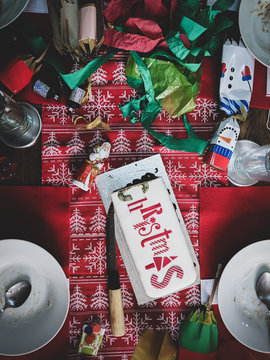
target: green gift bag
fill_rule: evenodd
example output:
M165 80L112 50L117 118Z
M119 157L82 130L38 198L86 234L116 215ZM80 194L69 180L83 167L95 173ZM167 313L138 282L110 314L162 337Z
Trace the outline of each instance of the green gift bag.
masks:
M214 314L211 308L212 303L222 269L222 265L218 263L218 266L212 290L208 301L204 306L206 311L201 311L198 309L190 313L189 317L182 323L179 340L179 347L177 360L216 360L218 344L218 331L217 322L214 316Z
M183 323L181 326L181 331L180 338L178 355L177 360L212 360L216 359L216 354L218 343L218 332L217 323L212 310L208 310L200 313L196 310L190 314L188 318Z

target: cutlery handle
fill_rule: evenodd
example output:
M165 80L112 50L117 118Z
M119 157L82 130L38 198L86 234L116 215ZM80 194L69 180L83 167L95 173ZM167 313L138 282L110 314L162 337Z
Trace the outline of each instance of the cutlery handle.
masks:
M125 325L123 307L122 300L121 289L111 290L109 288L109 301L110 315L110 319L112 335L118 337L122 337L125 333Z
M266 318L268 327L269 339L270 342L270 310L268 310L266 314Z

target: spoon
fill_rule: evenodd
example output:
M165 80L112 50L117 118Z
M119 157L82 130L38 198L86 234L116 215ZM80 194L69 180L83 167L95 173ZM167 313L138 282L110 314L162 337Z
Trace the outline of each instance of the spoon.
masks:
M15 308L20 306L25 302L29 295L31 291L31 284L26 280L19 282L12 286L6 291L5 296L5 305L0 311L1 312L3 312L7 307Z
M268 325L269 333L270 336L270 272L265 272L261 274L257 281L256 286L256 292L258 297L266 306L268 310L266 314L267 321Z

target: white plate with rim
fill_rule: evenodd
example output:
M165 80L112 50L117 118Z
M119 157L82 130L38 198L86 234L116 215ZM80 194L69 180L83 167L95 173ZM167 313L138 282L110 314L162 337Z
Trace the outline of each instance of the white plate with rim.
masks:
M66 276L60 265L52 255L41 247L33 243L23 240L9 239L7 240L0 240L0 310L4 305L5 290L17 282L23 280L27 280L31 283L32 287L30 294L26 301L19 308L6 308L0 315L0 354L5 355L20 355L32 352L42 347L55 337L63 325L67 315L69 307L69 288Z
M250 51L256 59L266 66L270 67L270 1L268 0L242 0L240 5L239 12L239 26L241 35L246 46ZM263 4L258 6L258 1ZM267 5L267 11L264 10L266 5Z
M218 303L221 316L226 327L237 340L246 346L256 351L266 353L270 353L270 346L268 329L266 317L267 308L257 297L255 289L255 285L259 276L265 271L270 271L270 240L264 240L252 244L239 251L227 264L223 272L219 283L218 294Z
M10 24L15 20L16 20L26 7L29 1L30 0L1 0L0 3L0 29Z

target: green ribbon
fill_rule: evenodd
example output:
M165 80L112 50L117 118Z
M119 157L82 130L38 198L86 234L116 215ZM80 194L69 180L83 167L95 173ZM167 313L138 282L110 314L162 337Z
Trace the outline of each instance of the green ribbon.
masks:
M203 154L208 144L204 139L195 134L185 115L183 116L184 124L188 134L188 138L184 139L177 139L166 134L155 131L151 127L152 122L156 119L161 109L161 105L155 100L155 94L149 70L137 52L131 51L131 53L139 69L143 82L145 93L140 99L136 99L121 107L124 117L128 117L132 123L139 121L139 119L136 113L138 110L142 109L141 122L142 126L163 145L170 149ZM138 83L134 85L141 88L141 83Z
M212 6L208 7L202 11L198 12L200 5L198 0L181 0L175 15L180 18L179 27L179 31L170 31L166 37L166 41L173 54L190 70L194 72L198 70L204 57L205 56L212 56L219 46L222 40L222 32L231 26L234 22L224 17L216 18L220 14L231 6L234 0L219 0ZM190 43L190 48L188 49L185 47L180 37L180 33L185 33Z
M37 26L33 23L29 23L19 28L17 36L19 40L24 42L29 49L30 53L35 57L38 58L43 52L47 47L47 43L41 35ZM50 46L43 60L53 66L58 73L64 73L65 69L64 65L67 58L61 55L51 46Z
M69 74L65 74L61 73L61 76L70 88L73 89L81 84L87 79L102 65L106 62L118 52L118 49L110 48L109 48L105 54L93 60L86 65L86 66L79 70L75 72Z
M73 89L81 84L95 72L100 66L106 62L113 56L118 52L118 49L109 48L105 54L93 60L80 70L70 74L65 74L65 69L64 65L67 57L61 55L51 46L48 50L44 58L44 60L52 65L61 76L70 88ZM20 33L17 34L18 38L24 41L29 49L32 55L38 58L46 48L47 44L43 37L41 36L37 27L34 23L29 23L20 28Z

